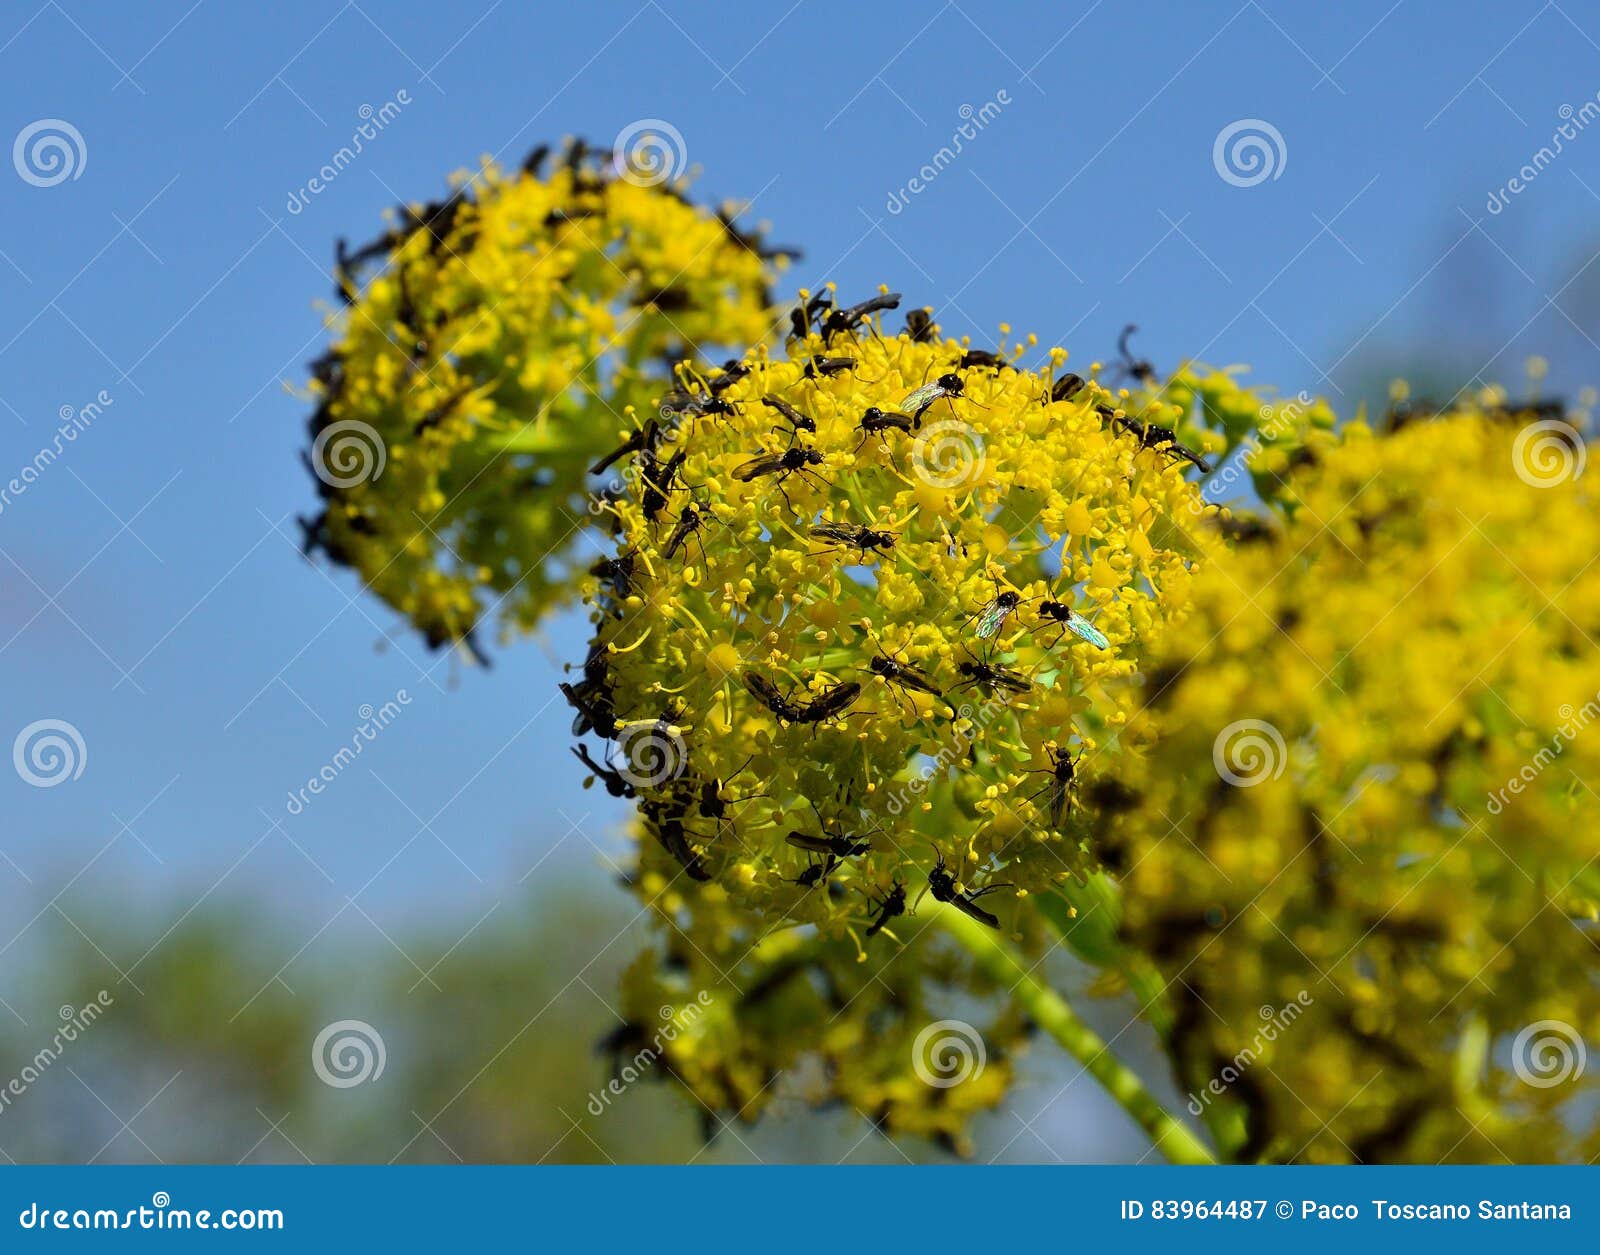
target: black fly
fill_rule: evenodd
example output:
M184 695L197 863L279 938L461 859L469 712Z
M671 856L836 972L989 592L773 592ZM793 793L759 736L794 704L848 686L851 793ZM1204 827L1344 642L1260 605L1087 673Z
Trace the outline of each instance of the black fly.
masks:
M965 679L957 688L980 687L990 694L1003 690L1018 695L1024 695L1031 691L1032 683L1019 673L1003 666L976 659L971 659L959 663L957 670Z
M872 922L866 930L865 935L870 938L880 932L891 919L904 914L906 906L906 893L904 885L896 878L882 901L873 903L876 909Z
M1050 761L1050 768L1039 769L1052 777L1045 789L1033 795L1031 801L1048 792L1051 826L1059 830L1071 813L1072 795L1077 759L1058 747L1050 747L1047 751Z
M1128 416L1119 416L1113 411L1101 405L1097 410L1101 418L1135 437L1141 447L1165 453L1171 459L1188 461L1204 474L1209 474L1212 468L1203 456L1180 443L1172 429L1152 423L1141 422Z
M865 853L872 849L868 841L854 841L847 835L817 836L792 830L786 837L787 844L817 854L828 854L840 859Z
M897 534L860 525L844 523L824 523L811 526L808 530L810 537L830 542L826 549L849 548L857 550L864 560L870 553L886 554L895 544Z
M1123 330L1118 340L1118 348L1121 360L1117 367L1124 377L1134 380L1146 388L1155 388L1158 383L1158 377L1153 364L1146 359L1134 359L1128 346L1130 336L1138 331L1138 326L1130 323Z
M601 782L610 796L618 798L632 798L636 796L636 791L633 785L615 769L596 762L590 755L586 746L570 747L571 751L590 772L593 777Z
M1008 884L994 884L970 893L960 892L956 878L950 874L942 853L936 849L937 865L928 872L928 889L938 901L952 905L971 918L992 928L998 929L999 921L997 917L977 905L977 899L997 890L1012 887Z
M815 421L775 395L768 394L762 397L762 403L769 408L776 410L790 425L791 434L802 430L815 434L816 430Z
M854 704L861 694L861 685L853 681L841 682L802 702L796 702L785 696L770 679L754 671L747 670L742 674L745 688L783 723L819 724L840 714Z

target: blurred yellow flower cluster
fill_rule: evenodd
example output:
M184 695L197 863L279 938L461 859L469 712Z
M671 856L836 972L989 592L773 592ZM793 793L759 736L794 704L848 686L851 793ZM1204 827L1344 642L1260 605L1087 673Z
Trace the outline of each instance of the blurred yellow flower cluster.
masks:
M1166 1035L1179 1081L1225 1151L1248 1160L1479 1162L1591 1159L1600 1147L1594 1121L1570 1118L1596 1089L1583 1044L1600 1039L1600 995L1594 982L1600 810L1600 647L1600 511L1581 471L1586 449L1572 426L1491 392L1382 436L1353 423L1287 472L1273 493L1283 507L1192 583L1190 616L1164 641L1127 734L1124 805L1106 823L1107 861L1121 873L1125 941L1154 961L1166 986Z
M1027 895L1062 884L1098 865L1080 793L1114 768L1118 732L1136 704L1135 677L1149 642L1187 605L1194 564L1215 540L1196 526L1190 462L1171 440L1128 425L1118 400L1095 383L1056 373L1065 353L1039 371L1014 366L1024 346L992 352L940 337L933 328L886 336L874 316L894 295L841 309L826 290L797 310L785 358L754 350L727 372L682 371L671 422L642 419L615 512L616 552L590 586L597 631L582 681L566 686L581 728L614 743L597 775L616 793L637 797L644 830L689 879L714 882L770 925L805 922L863 945L929 893L1009 933L1022 931Z
M507 630L530 630L549 607L571 596L584 555L578 541L595 523L584 498L591 469L638 409L651 411L673 365L717 348L763 341L773 329L768 288L786 257L735 225L731 206L714 213L689 203L680 187L574 142L553 164L542 148L517 172L489 164L459 177L446 201L406 208L384 236L351 254L340 245L339 292L344 306L330 319L335 343L314 366L310 464L323 498L323 513L306 523L308 544L355 568L373 590L414 623L433 645L468 641L483 615L497 616Z

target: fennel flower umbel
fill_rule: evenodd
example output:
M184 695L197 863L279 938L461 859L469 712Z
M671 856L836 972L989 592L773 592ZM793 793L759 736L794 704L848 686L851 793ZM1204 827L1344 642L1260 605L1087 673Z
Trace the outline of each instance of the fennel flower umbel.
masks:
M579 729L611 743L589 762L613 793L638 798L645 876L714 884L768 923L811 922L826 935L887 944L925 891L1008 933L1024 931L1023 898L1082 876L1097 865L1089 791L1115 770L1117 738L1137 699L1132 681L1150 641L1185 610L1195 563L1215 541L1207 528L1184 529L1196 491L1174 449L1128 424L1117 400L1097 384L1061 374L1059 349L1041 370L1018 367L1022 344L996 354L941 337L918 310L907 333L885 334L875 316L894 296L842 310L825 290L797 309L784 358L754 348L728 371L684 370L671 422L647 420L615 501L615 551L588 588L597 631L581 680L565 686Z
M308 544L355 568L370 588L413 622L431 644L467 643L485 614L497 616L506 631L532 629L547 609L569 598L594 547L578 544L596 520L585 511L591 470L635 408L650 406L674 363L718 346L761 341L773 326L768 289L787 257L734 224L734 206L713 212L688 202L680 182L575 141L552 165L544 148L513 172L487 162L438 203L406 207L390 230L353 254L340 243L334 344L314 365L310 466L324 509L305 524Z

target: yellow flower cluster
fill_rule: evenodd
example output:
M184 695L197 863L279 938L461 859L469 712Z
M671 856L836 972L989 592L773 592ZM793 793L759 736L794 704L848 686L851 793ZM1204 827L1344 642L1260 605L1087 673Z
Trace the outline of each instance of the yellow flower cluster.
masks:
M1571 426L1490 392L1453 411L1381 436L1353 423L1281 482L1282 513L1193 582L1191 616L1164 642L1129 730L1122 812L1106 819L1107 862L1122 871L1125 942L1154 960L1167 987L1166 1034L1179 1081L1228 1154L1272 1161L1588 1161L1600 1148L1595 1122L1570 1118L1595 1098L1595 1068L1584 1071L1585 1044L1600 1040L1600 997L1595 984L1600 832L1600 688L1600 509L1581 471L1586 450Z
M1034 1027L1014 1003L936 928L893 947L875 947L865 962L847 942L827 941L798 928L769 932L766 921L733 905L717 885L706 885L689 899L671 884L679 869L646 852L639 885L664 923L659 946L642 952L621 979L621 1009L626 1021L608 1042L623 1084L636 1074L678 1082L697 1101L708 1139L725 1126L754 1123L776 1105L800 1103L818 1110L841 1105L858 1113L886 1136L929 1140L954 1153L970 1153L970 1122L1005 1099Z
M886 336L873 316L893 295L840 309L825 290L796 311L786 358L754 350L727 372L683 371L672 422L644 420L616 513L616 551L589 589L598 630L581 682L566 686L580 728L614 743L595 774L616 794L637 797L646 839L672 855L679 876L715 883L773 928L786 920L865 943L928 893L1008 932L1021 931L1026 896L1063 884L1097 866L1085 793L1114 771L1117 738L1138 697L1132 681L1151 640L1185 609L1194 563L1214 543L1207 529L1179 526L1195 517L1190 462L1167 436L1133 425L1099 385L1057 373L1064 352L1039 371L1015 366L1025 346L994 353L942 338L920 317L906 334Z
M717 348L763 340L773 328L767 288L785 258L733 224L732 207L713 213L690 204L677 184L660 182L574 143L547 174L544 149L513 173L487 162L441 202L408 207L392 230L353 254L340 247L339 290L344 306L333 318L334 346L314 365L311 465L324 501L323 513L306 523L308 544L357 569L370 588L415 623L433 645L468 641L481 616L495 612L507 629L529 630L547 608L572 595L583 554L577 542L595 523L584 498L591 470L638 410L652 409L673 364Z

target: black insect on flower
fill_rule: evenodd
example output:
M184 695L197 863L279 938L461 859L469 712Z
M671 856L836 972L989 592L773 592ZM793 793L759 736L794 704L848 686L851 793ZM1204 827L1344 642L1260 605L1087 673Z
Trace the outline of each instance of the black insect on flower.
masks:
M870 554L887 554L895 545L896 533L848 523L822 523L808 527L808 534L813 538L830 542L818 553L841 549L853 549L864 559Z
M589 771L592 779L600 781L611 797L630 799L638 795L633 785L616 769L597 762L592 758L586 746L581 745L568 748Z
M837 333L852 330L872 313L896 309L901 299L901 293L883 293L849 307L831 309L823 320L822 333L825 339Z
M841 714L857 701L861 693L861 685L853 681L846 681L835 684L809 699L797 702L784 695L770 679L750 669L743 672L743 681L747 690L783 723L818 724Z
M881 900L874 900L869 896L869 901L874 908L874 913L865 934L869 939L882 931L893 918L903 915L906 909L906 891L902 882L895 878L889 890Z
M936 866L928 872L928 885L926 891L931 892L936 900L953 906L971 918L992 928L999 929L998 917L978 906L976 900L993 892L1012 887L1008 884L992 884L976 891L962 892L956 879L949 871L942 852L936 849Z
M1062 828L1071 811L1076 764L1081 755L1073 756L1063 749L1052 746L1046 750L1050 765L1031 774L1049 774L1050 780L1045 788L1032 795L1029 800L1035 801L1039 798L1048 795L1048 809L1052 827L1058 830Z
M795 436L803 430L814 435L816 431L816 425L814 419L802 413L787 402L771 393L762 397L762 404L775 410L788 422L791 436Z

